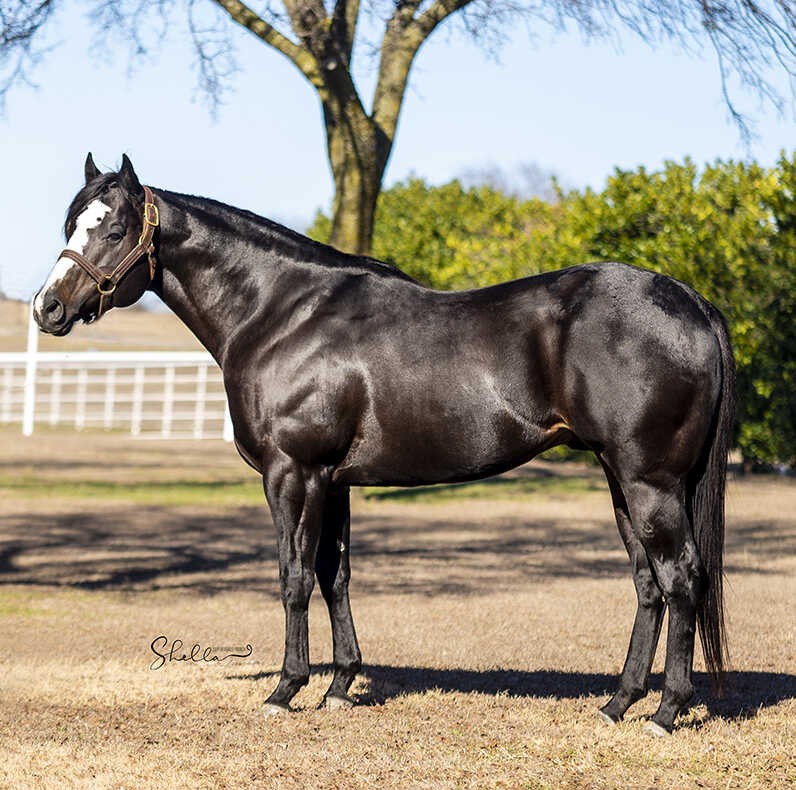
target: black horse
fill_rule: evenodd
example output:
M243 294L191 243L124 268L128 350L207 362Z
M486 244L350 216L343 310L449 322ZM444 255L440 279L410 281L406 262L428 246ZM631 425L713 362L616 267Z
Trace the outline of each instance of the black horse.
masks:
M282 712L309 677L307 609L316 576L329 609L333 633L334 677L324 699L328 708L351 705L348 690L362 663L349 604L349 486L410 485L472 480L512 468L559 444L593 450L606 472L619 530L631 562L639 606L618 691L599 713L617 723L632 703L644 696L666 606L669 622L662 701L648 727L657 734L671 731L675 717L691 698L695 627L698 622L707 667L719 684L726 658L721 592L726 464L734 412L734 363L726 326L719 312L686 285L665 276L617 263L583 265L478 290L445 293L425 288L389 264L336 251L251 213L210 200L142 187L127 156L119 172L99 173L89 153L85 167L86 182L70 206L65 227L68 247L34 301L35 317L43 331L64 336L78 318L89 323L110 307L132 305L148 288L158 294L206 346L223 371L239 452L261 475L277 533L281 590L286 616L286 646L280 682L265 704L266 713Z

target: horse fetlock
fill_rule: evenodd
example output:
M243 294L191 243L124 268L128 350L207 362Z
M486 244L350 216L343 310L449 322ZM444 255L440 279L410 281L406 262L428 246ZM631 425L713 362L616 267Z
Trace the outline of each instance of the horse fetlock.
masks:
M336 696L347 697L347 693L355 678L359 670L360 664L353 664L350 669L345 666L336 666L333 679L327 692L327 696Z
M267 698L266 703L288 708L290 702L300 689L308 684L309 680L309 668L300 674L289 674L283 670L279 683L273 693Z
M298 692L302 688L308 685L309 681L309 672L294 675L289 676L291 677L285 679L286 683L294 694Z
M361 671L362 665L361 657L356 657L346 661L336 662L336 671L340 674L353 677Z
M647 695L647 688L636 686L628 688L621 686L609 702L599 710L603 715L608 717L615 723L622 720L627 709L633 704Z
M646 686L636 686L626 690L625 692L631 704L632 704L644 698L648 693L648 687Z
M664 693L672 699L673 703L679 706L678 710L684 706L692 699L695 690L693 684L687 680L682 680L669 686L665 686Z

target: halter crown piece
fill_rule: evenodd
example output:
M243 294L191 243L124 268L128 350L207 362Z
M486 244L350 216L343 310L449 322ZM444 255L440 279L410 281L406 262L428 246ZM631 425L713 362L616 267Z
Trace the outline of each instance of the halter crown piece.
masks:
M106 301L116 290L120 282L144 254L148 257L150 282L154 279L156 262L153 238L155 230L159 225L159 212L150 188L144 185L143 189L145 198L143 216L143 228L137 244L110 272L104 271L78 252L68 249L63 250L60 257L67 257L77 263L96 283L100 298L97 320L109 309L105 307Z

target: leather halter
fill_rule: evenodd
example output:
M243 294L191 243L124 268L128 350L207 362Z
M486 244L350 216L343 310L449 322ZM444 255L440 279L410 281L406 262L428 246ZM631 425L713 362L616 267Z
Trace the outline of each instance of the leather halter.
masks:
M104 271L81 254L68 248L62 251L60 257L66 257L77 263L96 283L100 298L97 320L106 312L105 302L116 290L119 284L126 275L144 255L148 256L150 283L154 278L156 262L153 238L155 230L159 225L159 212L150 188L144 185L143 189L145 197L143 216L143 228L137 244L110 272Z

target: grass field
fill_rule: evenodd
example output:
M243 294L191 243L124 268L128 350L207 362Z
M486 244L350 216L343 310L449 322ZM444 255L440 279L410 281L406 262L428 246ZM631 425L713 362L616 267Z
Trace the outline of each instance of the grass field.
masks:
M354 502L352 603L366 666L352 689L360 704L350 712L315 710L331 677L329 624L319 595L310 608L312 681L296 698L297 714L265 721L258 707L276 683L284 637L272 530L256 476L222 443L137 442L121 435L41 433L25 441L13 430L0 429L0 787L454 788L459 787L784 787L796 784L796 482L779 477L733 480L728 499L728 607L733 665L728 696L714 701L697 658L697 698L671 739L652 739L640 730L657 705L657 691L635 706L624 723L612 728L597 721L593 711L608 698L624 659L634 608L633 588L604 483L596 469L572 464L534 463L500 479L434 491L357 491ZM153 671L151 641L160 635L224 652L252 645L251 655L219 662L173 662ZM654 686L660 688L660 653Z

